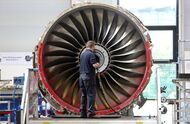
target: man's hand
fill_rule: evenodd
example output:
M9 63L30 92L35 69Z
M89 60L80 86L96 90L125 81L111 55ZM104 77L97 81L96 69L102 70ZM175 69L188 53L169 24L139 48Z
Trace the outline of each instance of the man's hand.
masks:
M98 63L100 62L99 57L95 54L96 59Z
M100 63L97 63L93 64L93 66L95 69L100 67Z

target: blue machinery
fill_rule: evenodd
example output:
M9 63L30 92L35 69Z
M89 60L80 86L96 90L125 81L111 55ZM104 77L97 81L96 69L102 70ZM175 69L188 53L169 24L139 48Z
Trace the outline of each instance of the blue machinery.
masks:
M0 117L0 121L7 122L9 123L12 122L16 123L16 112L20 109L20 105L22 96L22 87L24 83L24 76L19 76L21 77L14 77L13 80L13 85L10 85L11 80L1 80L1 84L3 84L0 89L0 109L1 113Z
M8 87L2 86L0 90L1 91L0 94L0 109L1 113L0 117L0 121L12 122L16 122L16 112L19 108L19 106L21 102L22 92L22 88L20 86L16 85L12 86L10 86ZM7 83L8 85L9 80L5 81L0 81L4 83L8 82Z

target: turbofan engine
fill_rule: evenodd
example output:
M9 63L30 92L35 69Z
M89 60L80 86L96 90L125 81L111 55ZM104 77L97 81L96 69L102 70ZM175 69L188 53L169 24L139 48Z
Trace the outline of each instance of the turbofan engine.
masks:
M48 27L41 38L37 51L37 65L39 69L39 73L41 78L39 85L40 90L45 98L55 109L60 110L60 106L61 106L74 113L79 113L80 107L80 92L78 84L79 84L79 57L81 53L85 48L85 44L88 40L92 40L96 42L96 54L100 61L101 67L97 70L100 74L100 78L97 78L97 94L95 106L97 114L109 114L117 112L131 105L138 97L142 92L148 83L151 73L152 60L150 46L151 45L148 31L139 20L139 19L130 12L119 7L113 7L108 5L98 4L84 4L82 5L75 6L64 12L53 22Z

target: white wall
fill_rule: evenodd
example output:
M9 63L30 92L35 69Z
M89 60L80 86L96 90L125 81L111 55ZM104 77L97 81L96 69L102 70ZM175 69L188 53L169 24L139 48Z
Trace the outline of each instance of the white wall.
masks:
M48 23L48 22L52 20L64 10L70 7L70 0L0 0L0 52L11 52L9 51L18 52L32 52L34 48L34 47L38 42L39 37L40 37L45 29L45 27Z
M32 62L33 64L32 58L33 54L30 52L0 52L0 65L1 75L0 79L3 80L10 80L14 77L21 76L23 76L24 71L25 73L26 68L32 68Z
M0 48L0 52L10 52L8 51L17 52L32 52L34 48L34 47L38 42L39 38L42 34L45 29L45 27L48 23L48 22L52 20L63 11L71 6L71 0L0 0ZM103 3L107 4L116 5L117 4L117 0L80 0L83 2L85 1L90 2Z
M13 78L14 77L23 76L27 68L31 68L33 66L31 65L32 66L28 65L2 65L4 66L0 66L1 70L1 80L12 80Z
M71 0L0 0L0 52L32 52L34 49L35 45L37 45L39 39L43 33L47 24L58 16L63 11L71 6ZM1 65L0 63L1 75L1 79L8 80L13 78L15 76L22 76L26 69L27 68L31 67L31 65ZM101 3L113 5L117 5L117 0L79 0L82 2Z
M190 73L190 22L189 24L190 16L189 12L190 10L190 0L179 0L179 72L182 73Z
M180 20L181 24L180 22L181 34L182 32L181 37L182 40L190 41L190 34L189 36L190 30L190 22L189 24L190 17L189 13L190 9L190 1L188 0L179 0L180 6L180 17L179 15Z
M190 16L189 12L190 10L190 0L178 0L179 2L179 73L190 73L190 22L189 24ZM190 102L184 102L186 103L184 106L184 103L181 103L180 106L182 109L183 110L183 106L185 108L187 108L189 104L188 103ZM183 90L179 90L179 97L180 95L183 99L184 92ZM190 113L186 111L187 112L181 115L180 114L180 119L183 120L181 117L185 117L186 116L182 116L187 114L187 118L189 114ZM185 96L187 99L190 98L190 96L187 92L185 95ZM187 82L185 87L188 89L190 89L190 86ZM182 121L180 124L184 124Z
M70 0L0 0L0 53L5 52L14 52L19 54L19 52L32 52L39 39L43 33L46 25L63 11L71 6ZM9 65L4 64L0 64L1 75L1 79L4 80L10 80L14 78L12 77L18 76L22 76L26 69L27 68L31 68L32 66L33 65L15 64L7 64Z

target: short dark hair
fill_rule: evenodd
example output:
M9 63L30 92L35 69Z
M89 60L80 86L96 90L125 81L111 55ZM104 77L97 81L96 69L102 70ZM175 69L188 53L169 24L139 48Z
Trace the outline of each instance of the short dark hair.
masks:
M91 47L95 46L95 42L93 41L88 41L86 44L86 48L93 48Z

